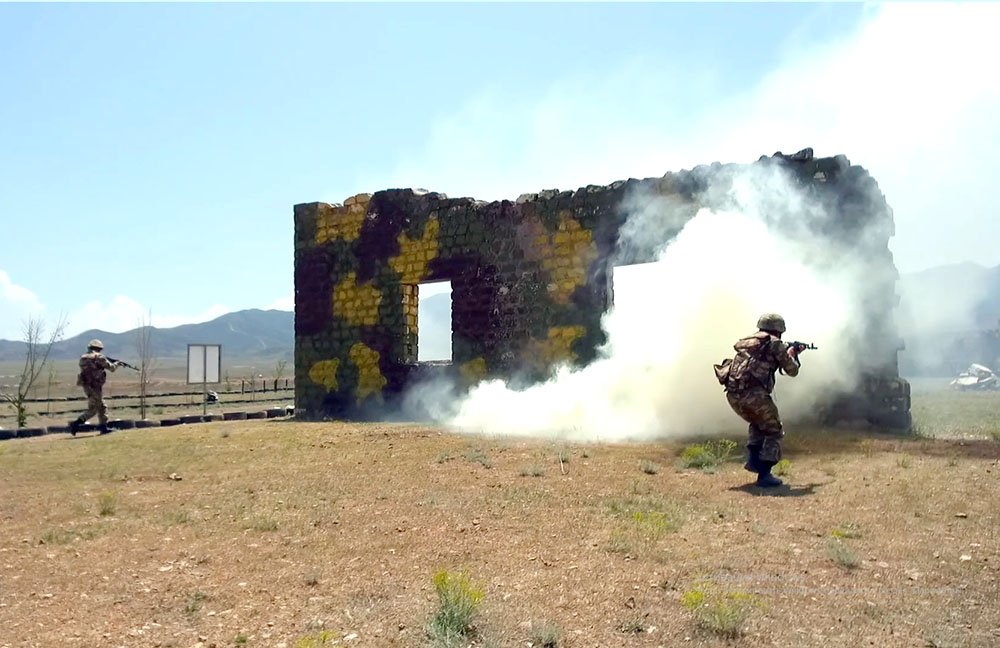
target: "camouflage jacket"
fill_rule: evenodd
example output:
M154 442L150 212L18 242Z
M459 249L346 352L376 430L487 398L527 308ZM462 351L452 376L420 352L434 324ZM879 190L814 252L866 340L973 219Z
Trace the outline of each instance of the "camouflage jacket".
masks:
M759 331L753 335L740 340L733 346L737 353L729 365L729 374L725 386L727 391L743 391L757 387L763 388L767 393L772 392L775 384L775 373L779 368L789 376L796 376L799 370L799 363L787 354L788 345L777 337L764 331Z
M100 353L95 351L90 351L80 357L79 363L80 371L77 381L78 386L88 387L96 389L102 388L106 380L106 370L114 371L117 366Z

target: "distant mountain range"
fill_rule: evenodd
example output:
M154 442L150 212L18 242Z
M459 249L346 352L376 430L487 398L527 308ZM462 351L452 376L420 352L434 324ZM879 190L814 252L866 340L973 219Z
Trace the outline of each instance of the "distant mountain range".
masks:
M165 359L186 358L188 344L220 344L226 362L248 358L257 361L286 359L292 361L294 342L294 313L289 311L251 309L226 314L208 322L182 325L170 328L152 328L150 339L153 357ZM109 356L134 362L138 329L120 333L114 333L98 330L90 330L56 343L49 358L60 360L76 359L85 352L89 340L96 338L102 341ZM25 356L25 342L0 340L0 361L23 360Z

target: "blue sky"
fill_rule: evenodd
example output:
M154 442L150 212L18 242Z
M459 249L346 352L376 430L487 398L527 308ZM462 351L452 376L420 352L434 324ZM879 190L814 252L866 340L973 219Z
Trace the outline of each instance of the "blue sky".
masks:
M844 153L873 173L897 214L893 252L904 273L954 261L1000 264L1000 223L993 198L993 159L1000 143L1000 76L991 67L999 58L990 27L1000 22L996 4L966 6L815 4L459 5L223 4L63 5L0 5L0 338L16 339L27 315L53 322L65 313L70 335L91 328L131 330L148 311L159 327L197 321L242 308L292 308L292 206L298 202L339 201L354 193L408 185L491 200L552 187L567 188L663 173L717 160L747 163L764 154L813 146L819 156Z

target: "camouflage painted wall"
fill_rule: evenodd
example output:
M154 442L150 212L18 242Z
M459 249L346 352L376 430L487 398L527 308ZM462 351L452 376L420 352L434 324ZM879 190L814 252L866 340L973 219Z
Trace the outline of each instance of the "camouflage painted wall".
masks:
M295 206L295 241L296 417L377 417L410 381L431 371L448 372L469 384L489 375L532 380L543 377L553 362L568 360L582 365L593 359L604 337L599 321L611 302L609 277L612 263L647 261L650 251L632 250L625 254L619 245L627 198L638 195L670 199L695 214L741 166L713 164L650 179L621 181L609 185L523 195L515 201L486 202L397 189L353 196L340 205L312 203ZM882 424L909 426L909 390L897 370L898 341L894 319L896 271L887 245L893 229L891 213L871 176L842 157L815 159L808 149L793 156L774 155L754 164L785 167L833 217L810 225L846 251L869 261L859 295L870 306L864 350L869 375L862 389L831 402L831 414L860 415ZM452 281L453 363L446 367L417 364L417 283L442 280Z

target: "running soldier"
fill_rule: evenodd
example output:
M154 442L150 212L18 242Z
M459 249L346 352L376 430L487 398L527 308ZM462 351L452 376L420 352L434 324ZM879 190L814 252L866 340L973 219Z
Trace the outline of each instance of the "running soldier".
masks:
M107 434L109 430L107 425L108 419L106 406L103 399L103 387L106 381L108 370L114 371L123 364L117 361L113 362L102 354L103 345L100 340L94 339L89 342L87 351L79 360L80 372L77 379L77 385L82 387L88 399L88 408L86 412L70 423L70 432L74 437L83 424L95 415L98 415L100 434Z
M771 394L775 385L775 374L779 369L789 376L797 376L800 366L798 355L800 349L785 343L780 339L786 328L784 319L779 314L769 313L761 316L757 322L758 332L737 342L734 346L736 357L716 366L717 377L725 387L727 399L734 412L749 423L746 470L757 473L757 485L764 488L780 486L783 482L771 474L771 469L781 458L781 441L784 435L778 410Z

